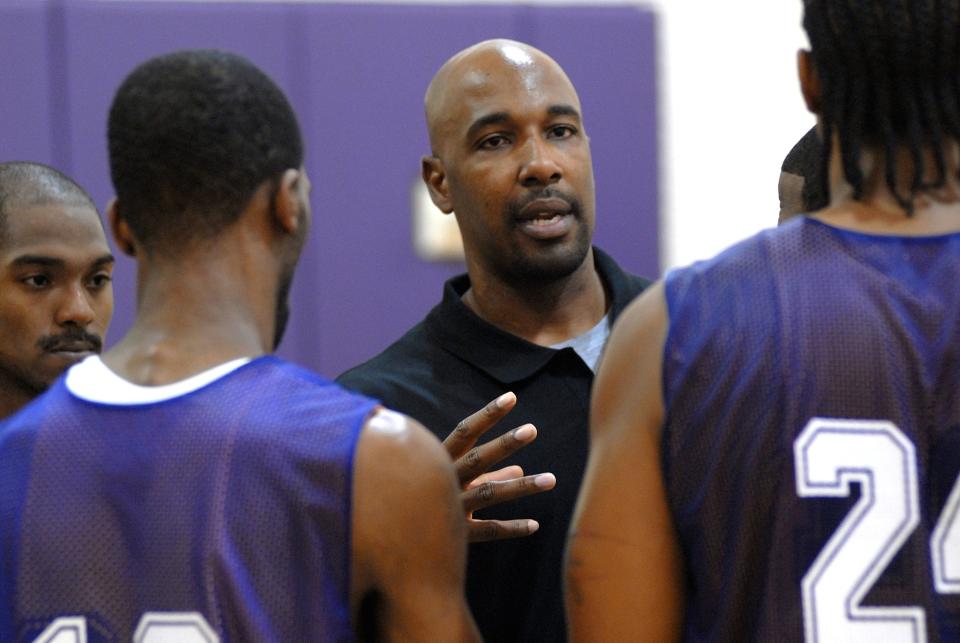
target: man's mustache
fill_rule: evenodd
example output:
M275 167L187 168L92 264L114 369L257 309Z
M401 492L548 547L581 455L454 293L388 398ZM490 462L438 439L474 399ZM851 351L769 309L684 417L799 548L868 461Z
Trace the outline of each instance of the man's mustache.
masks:
M571 214L579 218L581 205L579 199L573 196L551 187L547 187L540 190L529 192L515 202L511 203L509 209L514 216L518 216L524 207L535 201L545 199L558 199L564 201L569 205Z
M73 329L71 328L60 334L43 336L37 342L38 347L45 352L59 352L63 351L74 352L101 352L102 346L102 340L100 336L86 331L80 328Z

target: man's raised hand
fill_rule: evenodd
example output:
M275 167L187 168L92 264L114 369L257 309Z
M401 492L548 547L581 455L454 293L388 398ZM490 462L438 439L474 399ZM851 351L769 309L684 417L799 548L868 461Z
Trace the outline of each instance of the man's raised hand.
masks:
M456 471L462 488L461 498L467 517L469 541L477 542L527 536L539 529L539 523L531 519L497 520L482 520L473 518L474 511L510 500L552 489L556 483L555 475L548 473L525 476L521 467L514 465L488 472L490 467L515 453L535 440L537 432L533 425L525 424L479 446L475 446L476 441L513 409L517 401L515 394L509 392L503 394L460 422L443 443L454 462Z

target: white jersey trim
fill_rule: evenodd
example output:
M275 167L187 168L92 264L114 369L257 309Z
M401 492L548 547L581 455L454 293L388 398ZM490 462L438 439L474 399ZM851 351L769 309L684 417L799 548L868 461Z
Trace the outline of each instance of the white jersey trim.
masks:
M232 372L251 361L250 357L240 358L224 363L180 381L160 386L143 386L127 381L109 369L98 356L91 356L68 370L65 382L68 391L76 397L89 402L116 405L138 405L162 402L186 395L200 389Z

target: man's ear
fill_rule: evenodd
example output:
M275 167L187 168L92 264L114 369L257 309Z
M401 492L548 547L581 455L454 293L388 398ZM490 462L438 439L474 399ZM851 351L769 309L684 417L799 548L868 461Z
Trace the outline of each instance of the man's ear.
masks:
M274 192L270 197L273 201L270 209L276 223L287 233L294 234L298 232L301 226L306 225L306 187L305 183L307 179L305 174L302 170L288 169L280 177L279 184Z
M822 86L816 68L812 59L811 52L807 50L799 50L797 56L798 74L802 93L808 110L815 115L821 115Z
M447 187L446 176L442 161L437 156L423 156L421 162L422 178L427 187L433 202L443 213L450 214L453 210L452 202Z
M116 197L114 197L109 202L106 209L106 214L113 239L119 250L125 254L132 257L136 257L136 243L135 238L125 218L120 214Z

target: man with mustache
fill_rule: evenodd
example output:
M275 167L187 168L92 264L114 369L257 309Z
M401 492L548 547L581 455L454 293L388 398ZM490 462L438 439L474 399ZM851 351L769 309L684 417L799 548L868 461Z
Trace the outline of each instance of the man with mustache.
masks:
M11 415L49 387L62 372L87 356L98 353L113 312L111 277L114 261L107 244L102 224L92 199L77 183L52 167L32 162L0 162L0 419Z
M462 591L466 549L465 529L452 464L438 441L415 422L270 354L282 336L290 284L312 218L300 130L295 113L279 87L249 60L223 51L189 50L146 60L123 81L112 102L108 122L110 170L117 197L107 210L118 248L137 258L137 315L131 330L101 358L94 356L73 368L42 397L3 424L0 447L0 641L228 641L285 642L374 640L421 642L478 640Z
M511 417L538 427L538 443L520 452L514 461L525 470L556 473L557 489L487 511L485 518L506 521L488 523L488 539L511 527L518 532L540 528L528 538L470 545L467 577L468 599L484 637L491 641L565 641L560 572L563 544L586 458L589 397L594 371L613 319L649 282L624 273L610 257L590 245L594 226L594 184L589 143L576 90L560 66L543 52L517 41L484 41L455 55L440 68L426 92L425 108L432 152L422 160L422 175L435 204L446 213L454 212L464 240L467 273L446 283L442 302L419 323L383 353L342 375L338 382L368 394L442 432L488 400L504 394L503 403L516 405ZM534 523L509 520L517 515L533 517ZM503 483L491 482L489 494Z

